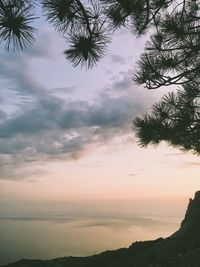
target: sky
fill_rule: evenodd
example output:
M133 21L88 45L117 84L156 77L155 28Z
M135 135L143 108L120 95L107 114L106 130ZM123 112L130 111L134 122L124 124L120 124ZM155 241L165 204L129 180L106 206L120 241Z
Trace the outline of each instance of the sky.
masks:
M136 62L143 50L148 36L137 38L131 33L125 31L117 32L114 36L106 55L97 66L90 70L75 68L65 58L63 54L67 44L46 22L40 20L36 44L22 52L6 52L1 46L0 77L0 202L1 217L28 214L47 209L50 205L56 208L63 205L83 213L88 210L115 212L124 210L141 214L174 215L183 216L188 200L200 188L199 173L200 164L197 156L174 149L163 143L156 148L152 147L144 148L139 147L132 126L132 120L150 110L151 105L159 100L169 89L163 88L151 91L135 85L132 79L136 67Z

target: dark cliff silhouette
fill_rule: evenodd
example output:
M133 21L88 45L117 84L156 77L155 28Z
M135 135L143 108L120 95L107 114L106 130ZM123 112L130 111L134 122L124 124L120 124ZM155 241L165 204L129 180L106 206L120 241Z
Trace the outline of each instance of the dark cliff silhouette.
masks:
M34 260L26 260L24 259L14 263L9 264L3 267L187 267L200 267L200 190L195 195L194 199L190 199L184 220L182 222L178 231L177 231L169 237L165 239L161 238L152 241L136 242L129 247L120 249L113 251L107 251L100 254L88 257L68 257L60 258L48 261Z

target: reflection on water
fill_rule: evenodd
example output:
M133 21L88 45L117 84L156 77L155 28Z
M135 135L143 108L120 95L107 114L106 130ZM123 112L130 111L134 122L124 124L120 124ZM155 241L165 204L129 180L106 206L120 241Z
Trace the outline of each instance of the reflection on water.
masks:
M93 213L82 216L76 214L68 216L64 215L56 216L40 216L28 217L24 216L18 217L0 217L0 265L23 258L36 258L45 259L65 256L70 255L83 256L101 252L102 250L115 249L121 247L126 247L136 240L141 240L154 239L160 236L168 236L178 228L179 220L175 218L136 217L123 215L118 216L114 214L96 214Z

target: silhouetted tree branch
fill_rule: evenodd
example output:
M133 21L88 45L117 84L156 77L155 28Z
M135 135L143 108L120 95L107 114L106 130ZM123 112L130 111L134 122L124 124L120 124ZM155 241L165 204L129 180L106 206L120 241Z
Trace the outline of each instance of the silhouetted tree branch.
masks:
M126 27L133 31L139 35L145 33L146 30L156 22L156 28L158 25L158 17L172 5L173 0L89 0L85 1L77 0L43 0L39 1L23 0L0 0L0 39L6 42L6 49L10 49L12 44L13 49L23 49L28 45L32 44L35 39L35 30L32 25L36 17L34 14L34 6L41 5L45 16L50 23L52 23L56 30L62 34L62 36L68 40L71 47L64 52L67 58L71 60L74 66L81 64L89 68L98 62L102 58L105 53L107 44L110 40L110 33L122 27Z
M190 150L193 152L200 154L200 91L199 84L193 82L184 84L182 89L177 91L177 93L170 93L164 96L160 102L155 104L152 108L151 114L145 114L142 118L137 118L133 121L133 125L136 129L136 133L139 140L141 146L145 147L150 144L154 145L158 145L161 141L165 141L169 144L180 149L185 150Z
M199 6L197 1L183 1L175 6L171 13L160 16L156 32L152 34L151 39L147 44L145 53L142 55L141 59L138 63L138 70L133 78L138 84L145 84L148 89L155 89L164 85L181 84L200 79L199 78L199 72L200 42L199 35L200 37L199 10Z
M122 27L126 27L133 31L138 35L144 34L151 27L151 37L138 64L138 71L134 74L134 79L138 84L143 84L149 89L154 89L164 85L179 84L194 80L198 76L199 70L198 60L199 56L200 40L200 25L199 2L192 0L177 1L175 0L90 0L86 1L76 0L43 0L39 1L23 0L0 0L0 40L5 42L6 49L23 49L34 42L35 38L35 30L32 25L36 17L34 7L40 4L47 19L63 37L67 39L71 46L63 52L67 58L72 61L74 66L81 65L86 65L87 68L92 67L102 58L105 53L107 44L110 40L110 31L114 31Z
M200 49L200 2L196 0L87 0L42 0L38 1L24 0L0 0L0 41L5 43L6 50L13 49L23 49L34 42L36 29L32 25L36 18L35 9L36 5L41 5L45 17L63 37L68 40L69 47L64 51L64 55L76 66L81 65L91 69L105 54L107 45L111 40L112 32L125 27L139 36L149 31L150 37L145 49L138 62L138 68L133 78L135 82L149 89L156 89L162 86L182 85L183 89L168 95L159 103L154 105L151 115L146 115L141 118L136 118L134 123L141 145L156 144L164 140L174 146L200 153L200 147L198 139L200 126L199 113Z
M34 4L28 1L21 1L23 0L15 1L11 1L1 0L0 3L0 40L5 42L6 50L9 50L12 43L14 49L22 49L28 45L32 44L35 39L34 36L35 29L31 25L31 24L35 18L34 13Z

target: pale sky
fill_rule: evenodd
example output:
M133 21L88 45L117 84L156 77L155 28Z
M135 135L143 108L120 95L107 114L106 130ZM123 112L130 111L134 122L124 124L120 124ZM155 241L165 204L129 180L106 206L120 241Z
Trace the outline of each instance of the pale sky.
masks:
M116 34L106 56L94 69L87 71L72 67L62 54L67 44L46 23L41 22L38 39L34 47L30 48L22 53L8 53L1 49L0 76L0 101L1 105L0 116L1 129L0 134L0 201L6 208L13 200L13 207L17 201L21 203L44 201L58 202L83 201L106 201L119 200L140 202L141 207L148 209L148 203L164 203L169 213L172 206L176 204L181 208L200 186L199 173L200 164L198 157L189 153L185 154L164 144L155 148L142 149L138 145L131 127L131 122L135 117L148 111L152 104L168 91L164 88L152 91L134 85L132 78L136 65L136 61L143 50L145 37L136 39L132 34L121 32Z

